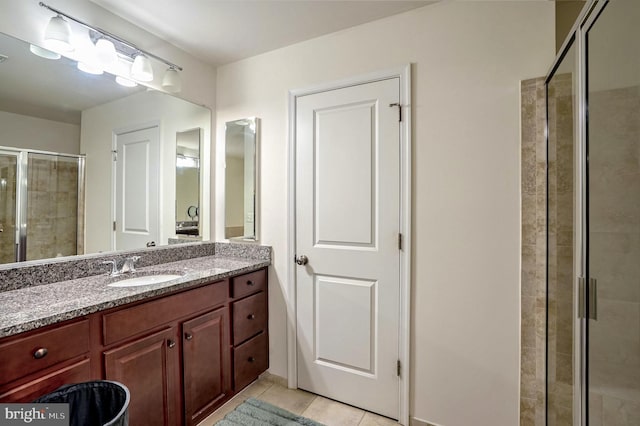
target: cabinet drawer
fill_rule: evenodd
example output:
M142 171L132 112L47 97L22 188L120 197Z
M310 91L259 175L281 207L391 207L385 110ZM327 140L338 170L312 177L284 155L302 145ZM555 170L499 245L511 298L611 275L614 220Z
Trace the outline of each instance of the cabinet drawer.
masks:
M86 319L81 321L26 336L0 345L0 366L2 366L2 375L0 379L0 384L7 383L27 375L88 352L89 348L89 323Z
M235 298L240 298L245 296L265 289L266 279L266 270L262 269L254 272L242 275L232 278L232 296Z
M236 302L232 303L233 321L233 344L237 345L260 332L266 328L266 299L265 292L264 291Z
M138 305L103 315L103 333L104 345L108 345L151 330L168 323L196 312L217 306L226 302L228 297L228 281L224 280L199 288Z
M75 363L52 372L44 376L36 378L22 385L4 391L0 391L0 402L5 403L30 402L41 396L51 392L63 385L88 381L91 379L90 366L90 359L84 359Z
M263 372L268 368L268 345L267 334L264 332L234 349L234 389L237 392L249 384L254 380Z

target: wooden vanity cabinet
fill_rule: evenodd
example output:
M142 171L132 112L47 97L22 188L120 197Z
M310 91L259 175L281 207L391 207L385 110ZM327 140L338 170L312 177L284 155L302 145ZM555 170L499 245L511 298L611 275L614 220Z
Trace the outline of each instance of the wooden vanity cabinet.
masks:
M89 327L87 318L82 318L76 320L10 337L0 340L0 402L5 403L31 401L42 395L50 392L65 384L90 380L91 376L89 353Z
M228 279L127 308L119 309L102 314L103 340L107 346L103 353L105 378L122 382L130 389L131 398L129 412L131 424L177 425L183 422L188 425L195 424L224 401L231 391L229 350Z
M232 286L233 299L231 305L233 319L232 324L233 340L233 352L234 366L233 370L234 380L234 392L238 392L253 381L268 368L268 326L267 293L267 279L266 268L257 271L232 278Z
M66 384L99 379L115 380L125 384L130 390L129 418L132 425L195 425L264 372L268 366L267 303L267 279L266 268L180 292L92 314L86 317L0 340L0 402L29 402Z

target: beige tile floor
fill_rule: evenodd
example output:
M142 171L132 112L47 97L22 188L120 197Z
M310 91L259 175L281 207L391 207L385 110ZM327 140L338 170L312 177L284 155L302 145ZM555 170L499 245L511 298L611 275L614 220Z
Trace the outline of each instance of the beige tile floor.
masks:
M198 426L212 426L249 397L257 398L296 414L309 418L329 426L388 426L399 425L399 423L387 418L304 391L289 389L267 378L261 378L246 388L200 423Z

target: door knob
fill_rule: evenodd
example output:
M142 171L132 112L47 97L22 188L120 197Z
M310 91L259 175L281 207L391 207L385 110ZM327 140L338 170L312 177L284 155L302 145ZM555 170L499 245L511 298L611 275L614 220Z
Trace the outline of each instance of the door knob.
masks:
M295 261L298 265L303 266L307 264L309 259L308 258L307 256L303 255L301 255L295 259Z

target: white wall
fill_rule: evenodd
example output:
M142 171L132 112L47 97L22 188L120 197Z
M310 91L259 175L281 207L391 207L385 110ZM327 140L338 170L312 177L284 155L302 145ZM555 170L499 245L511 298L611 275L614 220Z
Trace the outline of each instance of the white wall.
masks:
M203 128L203 141L211 140L211 110L156 91L149 91L135 94L128 97L83 111L81 133L81 152L86 154L86 220L85 247L87 253L111 250L112 218L111 196L113 135L114 131L127 128L133 129L149 123L160 123L160 190L159 198L161 207L159 244L167 244L167 238L175 235L175 189L176 133L198 127ZM209 220L211 213L207 203L200 208L203 236L209 236ZM209 144L203 142L201 156L201 172L206 174L210 167L209 159L211 155ZM203 180L201 188L203 200L211 199L209 181Z
M0 111L0 128L2 131L0 134L0 146L57 152L58 153L79 154L80 142L80 126L72 124L42 119L23 115Z
M224 140L224 122L254 115L261 119L260 242L274 246L274 262L270 272L270 372L286 377L286 349L287 227L287 104L287 91L411 63L413 76L413 239L411 365L411 416L444 426L465 426L470 425L513 426L519 423L519 283L520 279L519 80L544 75L554 57L554 2L519 2L447 1L267 53L217 69L217 140Z

